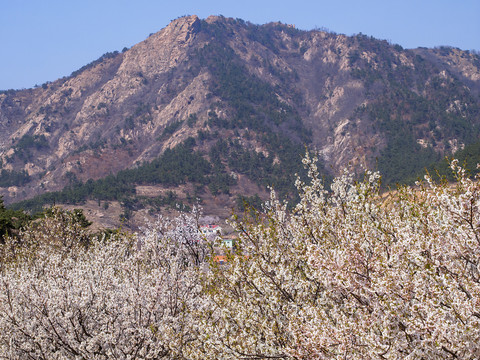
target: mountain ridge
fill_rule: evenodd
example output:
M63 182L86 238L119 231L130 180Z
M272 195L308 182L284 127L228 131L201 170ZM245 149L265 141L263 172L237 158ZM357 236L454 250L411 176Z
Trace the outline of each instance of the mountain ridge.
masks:
M209 179L248 177L253 184L266 185L231 159L236 156L255 158L262 154L263 167L285 165L285 169L276 169L277 183L293 182L293 168L287 163L300 160L300 155L280 152L298 152L307 146L320 152L325 174L338 174L346 165L356 169L380 167L391 183L410 176L420 168L478 139L480 117L480 61L478 55L452 48L403 50L400 46L362 35L348 36L319 31L305 31L279 23L256 25L237 19L212 16L204 20L194 15L173 20L168 26L127 50L108 54L69 76L38 88L19 91L5 91L0 94L0 156L4 182L0 181L0 193L10 203L50 191L57 191L74 181L99 179L126 169L134 169L155 160L168 149L173 149L192 138L196 141L192 151L198 151L211 165ZM230 140L225 145L217 143L222 139ZM232 193L230 203L236 195L254 195ZM246 149L240 156L237 149ZM224 149L216 153L215 146Z

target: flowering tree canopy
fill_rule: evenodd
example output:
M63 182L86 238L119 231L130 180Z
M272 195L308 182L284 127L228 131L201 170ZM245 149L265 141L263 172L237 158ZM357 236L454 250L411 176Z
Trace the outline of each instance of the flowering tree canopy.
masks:
M316 160L307 156L303 161L309 171L310 183L297 182L300 201L291 211L273 195L256 217L234 222L239 237L234 251L225 250L226 264L220 265L201 236L193 217L184 216L170 223L165 220L149 226L140 235L118 234L109 240L74 241L84 238L83 231L59 213L20 235L21 247L5 243L0 278L0 358L17 359L294 359L480 359L480 184L477 179L470 179L454 160L451 166L457 177L456 184L434 183L429 176L413 188L403 187L385 196L380 193L380 175L368 171L361 182L347 172L335 179L330 188L325 189L315 166Z
M256 359L279 358L310 359L408 359L451 358L472 359L480 357L480 243L479 182L467 177L464 170L452 162L452 169L458 176L455 186L446 183L434 184L429 177L415 188L400 188L397 193L384 198L379 194L380 178L378 174L367 172L364 181L356 182L351 174L346 173L335 180L329 192L324 188L316 170L315 161L307 158L303 161L309 169L310 185L297 181L301 201L291 213L273 196L258 220L251 223L241 222L237 224L241 240L236 254L230 254L229 267L213 269L210 274L209 293L214 304L215 323L210 321L205 342L213 355L208 358L242 358Z
M150 226L139 237L121 233L108 240L94 239L88 247L73 239L82 236L76 224L68 221L63 211L54 208L54 214L23 234L23 239L35 238L3 266L0 281L0 358L19 359L134 359L183 358L183 353L198 332L192 319L192 306L201 290L197 273L209 251L201 240L193 217L184 216L171 223L165 220ZM42 233L41 228L48 229Z

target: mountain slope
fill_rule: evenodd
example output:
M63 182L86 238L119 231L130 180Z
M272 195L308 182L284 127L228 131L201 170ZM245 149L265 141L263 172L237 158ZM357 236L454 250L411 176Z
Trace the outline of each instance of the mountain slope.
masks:
M350 37L319 31L300 31L289 25L274 23L258 26L239 20L215 17L202 20L194 15L175 20L162 30L122 53L110 53L69 76L38 88L19 91L5 91L0 94L0 192L9 203L68 186L78 186L90 179L99 179L126 169L142 171L153 161L161 162L166 149L178 149L186 144L192 154L207 161L203 177L193 181L185 176L172 183L164 182L156 169L158 177L148 181L130 173L129 186L161 185L165 187L190 186L188 193L201 196L229 194L229 200L221 206L231 206L236 195L251 195L263 192L266 184L273 184L287 195L296 173L301 171L299 159L306 146L320 151L325 173L338 173L344 166L380 168L387 182L403 181L428 164L469 144L478 141L480 117L480 61L478 55L451 48L405 50L398 46L363 35ZM181 167L189 161L178 160L176 166ZM235 189L241 179L245 186Z

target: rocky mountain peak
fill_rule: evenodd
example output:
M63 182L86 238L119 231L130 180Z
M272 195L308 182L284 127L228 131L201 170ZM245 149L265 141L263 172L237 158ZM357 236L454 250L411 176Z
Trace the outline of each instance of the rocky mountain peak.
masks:
M226 19L222 16L214 15L210 15L205 20L207 23L211 24L215 22L222 21L224 19Z
M140 70L144 76L151 77L159 73L167 71L176 66L185 59L186 53L185 49L191 46L200 27L200 19L195 15L175 19L166 27L160 31L150 36L145 40L134 46L126 52L124 60L119 69L119 75L123 72L131 74L137 74Z
M0 93L0 171L0 192L8 204L47 191L58 190L72 182L94 180L157 160L168 150L188 142L188 152L198 155L196 162L203 164L204 177L194 185L184 185L186 177L174 180L188 188L228 197L231 205L233 196L250 191L252 182L263 188L280 177L282 186L291 183L305 145L319 151L327 172L337 173L350 163L356 168L377 166L386 173L412 174L428 162L476 140L480 132L480 75L480 61L478 55L455 49L423 49L409 50L363 35L350 37L322 31L303 31L281 23L257 25L238 19L210 16L204 21L193 15L176 19L163 29L122 53L108 53L69 76L35 89ZM147 186L153 185L138 177L135 182ZM206 183L212 179L218 182L205 190ZM189 160L182 158L178 166L183 167ZM242 190L234 188L232 184L242 184ZM155 185L165 180L150 179Z

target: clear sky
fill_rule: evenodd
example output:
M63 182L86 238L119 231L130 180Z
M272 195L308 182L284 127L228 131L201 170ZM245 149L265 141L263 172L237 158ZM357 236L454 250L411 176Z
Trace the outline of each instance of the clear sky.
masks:
M448 45L467 50L480 50L480 0L275 0L129 0L0 0L0 89L27 88L68 75L73 71L94 60L106 52L123 49L143 40L151 33L158 31L179 16L195 14L203 18L213 14L243 19L258 24L274 21L293 24L298 28L306 30L323 27L335 32L350 35L360 33L391 41L407 48Z

